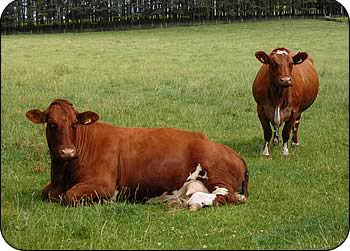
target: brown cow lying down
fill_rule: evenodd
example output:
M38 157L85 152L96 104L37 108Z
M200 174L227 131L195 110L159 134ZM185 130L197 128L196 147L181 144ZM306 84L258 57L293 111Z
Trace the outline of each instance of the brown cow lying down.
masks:
M225 145L214 143L201 133L187 131L171 128L128 128L118 127L102 122L97 122L99 115L90 111L80 113L74 109L73 105L67 100L57 99L52 102L47 109L43 111L36 109L27 112L25 117L37 124L46 124L46 136L51 158L51 181L42 191L43 198L48 200L61 201L74 205L83 202L115 197L121 194L126 198L141 201L167 193L171 194L182 187L186 180L189 173L194 173L199 162L208 179L203 179L202 183L210 194L216 194L212 204L239 203L236 193L242 188L243 196L248 197L248 170L245 161L234 151Z

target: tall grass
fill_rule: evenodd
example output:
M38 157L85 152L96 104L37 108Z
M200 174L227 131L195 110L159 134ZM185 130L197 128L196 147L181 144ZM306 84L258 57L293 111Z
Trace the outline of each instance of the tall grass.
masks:
M349 24L311 20L295 20L219 25L209 25L160 29L96 33L1 36L1 232L8 243L19 249L329 249L340 244L347 235L349 223L349 79ZM44 109L55 98L68 98L79 111L91 110L97 112L102 120L119 126L136 127L173 127L204 132L210 139L234 148L248 163L251 175L250 200L244 205L207 208L193 214L185 210L168 210L160 205L149 205L126 202L99 204L82 208L73 208L41 201L40 192L49 179L50 163L43 127L32 124L24 116L25 112L34 108ZM288 160L282 157L281 146L274 147L271 161L261 158L263 136L251 90L253 80L260 64L254 57L255 50L269 51L281 46L294 50L307 51L313 58L320 77L319 95L312 107L303 114L300 127L300 148L291 150Z

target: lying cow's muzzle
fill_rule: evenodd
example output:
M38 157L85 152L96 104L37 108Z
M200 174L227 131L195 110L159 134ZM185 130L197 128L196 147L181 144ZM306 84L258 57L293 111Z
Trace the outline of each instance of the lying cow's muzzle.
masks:
M70 160L77 157L76 149L73 147L66 147L64 148L60 148L58 154L59 156L58 157L64 160Z

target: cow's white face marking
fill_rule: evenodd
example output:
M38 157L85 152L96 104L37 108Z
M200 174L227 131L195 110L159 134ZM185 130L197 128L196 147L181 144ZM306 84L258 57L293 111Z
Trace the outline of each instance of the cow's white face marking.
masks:
M274 114L274 126L275 128L279 128L280 122L280 108L278 105L275 109Z
M212 206L215 199L216 199L217 195L222 195L224 196L228 194L228 190L229 189L216 186L214 191L212 193L206 192L201 192L201 191L193 193L187 203L188 207L193 210L193 209L197 210L202 207L207 206Z
M269 152L268 146L268 142L265 142L265 145L263 151L263 155L265 156L269 156L270 155Z
M288 55L288 52L284 50L278 50L277 49L276 54L281 55Z
M195 192L188 201L187 203L189 207L190 207L196 204L200 205L201 207L206 206L211 206L216 197L216 194L200 192Z
M289 154L288 147L288 142L284 142L286 143L283 143L283 149L282 150L284 156L285 154L285 156Z

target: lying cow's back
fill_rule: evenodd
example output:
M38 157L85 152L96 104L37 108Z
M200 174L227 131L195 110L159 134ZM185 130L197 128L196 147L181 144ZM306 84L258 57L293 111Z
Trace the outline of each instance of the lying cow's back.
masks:
M127 196L137 199L141 199L160 195L165 191L171 192L180 188L183 184L188 176L195 168L199 164L203 165L204 170L208 172L208 184L213 179L221 179L225 180L227 178L216 174L218 170L223 169L224 174L228 172L232 177L244 177L244 173L246 168L245 164L241 159L233 150L226 146L212 142L202 133L194 132L171 128L131 128L115 127L101 122L97 122L87 127L82 126L78 128L78 138L86 138L87 142L82 145L77 144L78 152L87 152L82 155L87 157L86 165L92 165L85 169L94 169L93 163L106 162L105 166L111 170L95 170L95 172L105 172L108 180L114 176L116 189L125 192ZM238 165L239 172L236 174L237 170L232 165ZM213 172L213 168L218 169ZM242 182L240 178L237 182Z

